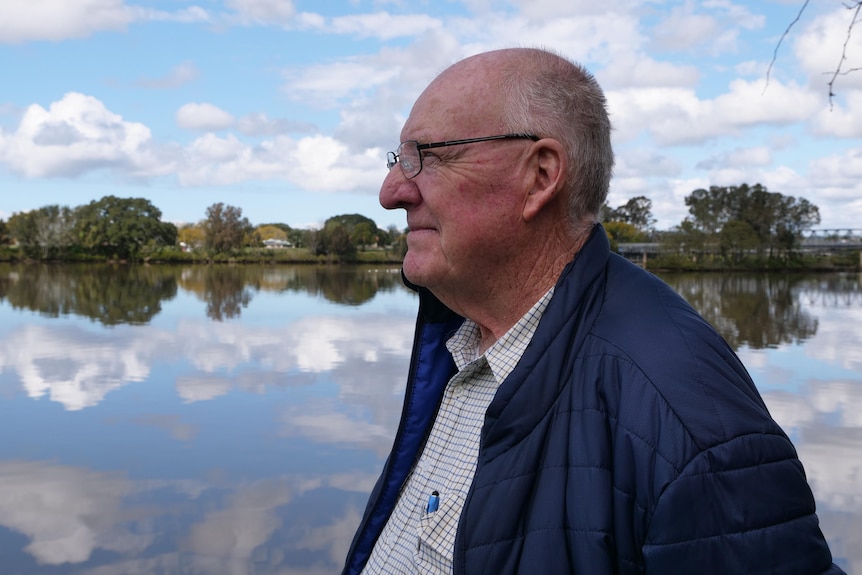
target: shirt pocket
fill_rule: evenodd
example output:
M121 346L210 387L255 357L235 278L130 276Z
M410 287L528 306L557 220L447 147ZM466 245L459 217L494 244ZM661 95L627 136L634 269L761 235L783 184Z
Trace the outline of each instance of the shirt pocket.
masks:
M463 494L457 493L445 495L441 494L439 506L436 512L423 514L420 520L418 538L417 563L421 566L425 566L431 573L435 569L442 569L449 571L453 562L454 546L460 515L465 498Z

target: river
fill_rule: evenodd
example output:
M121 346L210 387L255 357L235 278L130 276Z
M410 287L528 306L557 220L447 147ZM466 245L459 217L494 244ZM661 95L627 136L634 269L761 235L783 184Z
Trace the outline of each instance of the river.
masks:
M326 574L337 572L397 426L414 325L416 297L401 284L398 269L342 266L141 266L0 264L0 455L0 571L4 574L100 575L141 574ZM749 369L774 417L793 439L812 485L823 529L838 563L851 574L862 574L862 278L858 275L679 274L662 276L723 333Z

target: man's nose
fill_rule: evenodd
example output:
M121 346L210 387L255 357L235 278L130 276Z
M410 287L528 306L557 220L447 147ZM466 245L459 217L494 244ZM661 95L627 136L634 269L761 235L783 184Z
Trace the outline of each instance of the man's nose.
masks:
M413 180L408 180L404 175L399 165L391 167L383 182L379 194L379 201L383 208L390 209L406 208L415 204L419 201L420 196L418 188Z

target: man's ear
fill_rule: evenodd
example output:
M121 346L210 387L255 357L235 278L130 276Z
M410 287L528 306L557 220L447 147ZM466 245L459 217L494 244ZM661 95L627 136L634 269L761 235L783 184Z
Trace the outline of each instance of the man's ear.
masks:
M554 200L564 187L567 169L567 157L561 144L556 140L549 138L539 140L534 145L530 165L532 181L524 202L523 213L524 219L528 221L534 218L550 203Z

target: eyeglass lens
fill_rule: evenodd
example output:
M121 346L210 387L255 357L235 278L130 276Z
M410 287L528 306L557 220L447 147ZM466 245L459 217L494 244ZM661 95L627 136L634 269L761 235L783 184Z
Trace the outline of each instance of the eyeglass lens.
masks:
M413 141L406 141L401 144L396 152L398 161L406 178L411 178L418 174L421 169L421 159L418 148L417 142Z

